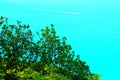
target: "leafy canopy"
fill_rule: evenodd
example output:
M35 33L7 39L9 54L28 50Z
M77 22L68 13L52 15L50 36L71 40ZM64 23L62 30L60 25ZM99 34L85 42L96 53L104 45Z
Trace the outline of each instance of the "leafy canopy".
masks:
M0 77L1 79L10 80L14 79L15 80L19 80L17 79L24 80L28 79L39 80L63 80L99 80L99 75L94 74L90 72L89 67L86 63L81 60L80 59L79 55L77 55L75 56L74 50L73 52L71 45L67 44L66 41L66 37L63 37L61 40L60 37L56 35L56 32L53 24L51 24L51 28L47 27L45 29L41 29L41 35L40 32L36 32L36 34L33 34L31 30L29 25L23 24L19 21L17 21L17 24L9 24L7 18L1 16L0 19L0 65ZM35 37L33 36L38 36L38 40L35 41Z

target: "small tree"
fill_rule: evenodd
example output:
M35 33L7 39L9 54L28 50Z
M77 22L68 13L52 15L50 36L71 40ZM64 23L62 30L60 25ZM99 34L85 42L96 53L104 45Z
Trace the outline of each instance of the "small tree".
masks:
M75 55L73 50L72 52L72 47L68 44L66 42L66 37L64 37L61 39L60 40L59 36L56 36L56 32L53 25L51 25L51 29L50 30L47 26L46 29L42 29L41 32L42 30L41 38L37 41L39 42L37 42L40 48L38 49L40 49L40 53L37 55L40 55L40 60L39 60L40 62L39 63L41 67L43 73L45 72L43 68L44 68L46 64L49 65L55 66L59 67L61 71L59 72L65 75L70 76L74 79L87 79L87 75L91 74L90 73L89 68L85 63L86 62L81 61L79 57L79 55L77 55L77 58Z

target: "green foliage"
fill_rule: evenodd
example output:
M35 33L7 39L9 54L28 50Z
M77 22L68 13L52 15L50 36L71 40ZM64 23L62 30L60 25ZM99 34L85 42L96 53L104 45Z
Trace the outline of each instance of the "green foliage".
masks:
M92 74L88 76L88 79L91 80L100 80L100 75L98 74Z
M10 80L24 80L28 79L37 80L99 80L99 75L95 74L94 75L90 72L89 67L86 63L81 60L80 59L79 55L75 55L74 51L72 49L71 45L67 44L66 40L68 39L65 37L64 36L61 40L60 37L56 35L56 32L53 24L51 24L51 28L47 27L45 29L41 29L41 35L40 32L35 32L38 33L34 36L38 36L38 40L35 40L35 37L34 37L32 32L29 27L29 25L22 24L20 21L17 21L17 24L10 24L8 23L8 19L3 17L0 17L0 65L0 77L1 79Z
M41 78L41 74L33 70L31 70L33 69L29 67L27 68L20 72L20 71L15 74L21 79L19 80L24 80L28 79L37 80Z

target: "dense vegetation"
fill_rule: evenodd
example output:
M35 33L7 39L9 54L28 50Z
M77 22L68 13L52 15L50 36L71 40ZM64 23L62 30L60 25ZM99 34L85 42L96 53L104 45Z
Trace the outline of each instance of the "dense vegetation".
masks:
M51 28L47 27L45 29L41 29L41 35L38 31L34 36L33 34L29 27L31 26L23 24L19 21L17 21L17 24L9 24L7 18L1 16L0 19L0 80L30 80L28 79L35 80L99 80L99 75L91 73L89 69L89 67L86 63L81 60L80 59L79 55L75 55L74 51L72 49L71 45L67 44L66 41L66 37L63 37L61 40L60 37L56 35L56 32L53 25L51 23ZM34 37L38 36L37 37L37 38Z

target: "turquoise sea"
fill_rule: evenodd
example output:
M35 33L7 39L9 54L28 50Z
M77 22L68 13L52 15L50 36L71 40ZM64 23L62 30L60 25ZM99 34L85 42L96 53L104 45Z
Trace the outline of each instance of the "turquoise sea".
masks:
M21 0L1 0L0 3L0 16L4 16L9 18L10 23L15 23L16 20L20 20L24 23L29 24L31 25L31 29L35 32L35 31L39 31L40 29L50 25L50 24L54 24L57 34L61 37L66 36L67 38L67 43L71 45L76 54L79 54L82 60L87 62L92 72L97 73L101 75L101 80L119 80L120 66L120 9L120 1L118 0L96 0L83 0L85 1L77 0L72 0L68 1L60 0L62 1L48 0L43 1L35 0L30 0L32 1L26 0L27 1Z

